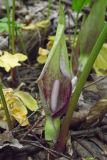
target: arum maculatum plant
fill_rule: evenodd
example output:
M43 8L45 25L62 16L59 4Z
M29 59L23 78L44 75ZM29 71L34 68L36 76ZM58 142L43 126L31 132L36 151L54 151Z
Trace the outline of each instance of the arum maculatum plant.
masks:
M60 151L64 151L66 145L69 129L70 124L72 119L72 116L78 102L79 97L92 67L107 36L107 25L104 21L105 12L107 3L105 0L98 0L93 3L90 13L83 24L80 32L78 38L76 47L72 50L78 55L78 65L76 69L78 77L78 81L76 85L75 90L72 92L71 76L72 78L74 68L71 69L70 66L71 66L68 58L67 49L65 39L64 30L65 26L64 15L62 7L60 6L59 22L58 25L55 40L52 48L50 52L46 63L40 76L38 80L38 84L42 101L46 112L45 135L46 140L54 140L56 143L55 148ZM79 7L81 8L76 8L78 13L83 8L84 2ZM65 112L65 116L62 123L60 123L61 117ZM72 75L70 74L72 70ZM99 16L100 14L101 12L101 16ZM77 1L74 2L77 3ZM73 62L73 56L72 59Z
M71 95L71 72L70 65L68 57L67 49L66 45L64 32L65 26L65 22L63 10L64 9L60 8L60 12L59 21L56 34L55 40L52 48L50 52L46 63L44 67L38 80L38 84L41 96L43 101L43 106L45 103L46 117L45 134L45 138L48 140L56 140L60 126L60 118L65 111L70 97Z

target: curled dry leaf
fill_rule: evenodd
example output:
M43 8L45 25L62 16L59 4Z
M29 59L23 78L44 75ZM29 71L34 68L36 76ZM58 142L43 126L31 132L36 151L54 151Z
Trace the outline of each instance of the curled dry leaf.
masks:
M21 91L14 91L10 88L6 89L3 89L3 91L7 104L9 111L11 117L14 117L15 120L18 121L21 126L25 126L29 124L29 122L27 116L28 112L27 108L32 111L36 111L38 108L37 102L29 93ZM1 127L6 128L7 127L6 122L5 124L6 120L5 113L3 109L3 107L1 101L0 102L0 125ZM2 125L1 126L1 122L4 122ZM13 121L13 118L12 119Z
M21 126L25 126L29 124L27 117L27 113L28 113L26 108L24 104L21 102L19 98L15 96L13 90L11 89L5 89L4 91L4 95L6 100L9 111L11 116L15 118L20 124Z
M9 110L11 115L18 121L21 126L25 126L29 124L27 117L27 110L25 106L23 104L18 98L14 98L14 101L9 104Z

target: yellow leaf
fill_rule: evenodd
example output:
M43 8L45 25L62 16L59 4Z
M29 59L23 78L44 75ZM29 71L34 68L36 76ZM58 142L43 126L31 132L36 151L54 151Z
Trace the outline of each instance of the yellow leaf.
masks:
M24 104L22 102L14 93L13 89L9 88L7 89L3 89L3 91L7 104L11 117L12 116L19 122L21 126L24 126L29 124L27 117L27 113L28 113L26 108Z
M37 57L37 59L38 63L43 64L46 62L47 58L47 56L41 56L41 55Z
M48 20L45 20L38 22L34 24L30 24L27 26L22 26L22 29L27 30L33 30L43 28L44 29L49 27L50 21Z
M54 42L55 38L55 36L50 36L49 35L48 40ZM65 40L68 41L69 39L69 37L67 36L65 36ZM72 40L72 39L71 38L71 40Z
M101 50L100 49L100 53L99 53L95 62L93 66L93 68L94 68L97 75L102 76L107 75L107 44L104 44Z
M54 42L53 41L49 41L47 44L47 48L50 50L52 47Z
M9 112L11 117L15 119L17 121L18 121L21 126L25 126L29 124L29 122L27 118L27 114L28 114L27 108L31 110L32 111L36 111L38 108L37 102L29 93L21 91L15 91L11 88L5 88L7 89L3 89L3 91L6 101ZM1 102L0 103L0 113L3 109L3 106ZM3 114L1 118L4 121L6 121L5 117Z
M27 30L35 30L35 24L30 24L27 26L22 26L22 29Z
M4 69L8 72L10 69L15 67L16 66L20 66L20 65L15 57L14 59L13 56L13 55L7 52L5 52L4 55L3 54L0 58L0 61L3 63L0 63L0 66L6 68Z
M50 36L49 35L48 40L54 42L55 38L55 36Z
M36 23L36 27L40 28L44 28L44 29L49 27L50 22L48 18L47 20L39 21L41 22Z
M55 36L49 36L48 39L47 48L50 50L52 48L55 38ZM74 48L76 46L78 37L76 36L74 39L74 36L70 37L72 38L70 40L68 36L65 36L65 40L67 41L71 40L71 42ZM75 39L75 41L73 40Z
M47 56L49 52L47 49L39 48L38 54L42 56Z
M40 55L37 57L37 61L41 64L44 64L46 62L47 58L47 56L49 52L47 49L39 48L38 54Z
M15 52L14 57L18 58L18 61L23 61L27 60L27 56L21 53L16 53Z
M15 107L12 109L12 115L18 122L21 126L24 126L29 125L29 122L26 115L24 113L23 115L19 108Z
M25 61L27 58L28 57L22 54L16 53L17 54L12 54L6 51L3 52L5 53L1 56L0 57L0 66L4 68L8 73L12 67L13 68L17 66L18 66L22 65L18 62L20 61Z
M18 98L14 98L13 101L13 103L12 101L10 106L9 104L9 110L11 115L18 121L21 126L25 126L29 124L27 117L27 110L25 106L23 104Z

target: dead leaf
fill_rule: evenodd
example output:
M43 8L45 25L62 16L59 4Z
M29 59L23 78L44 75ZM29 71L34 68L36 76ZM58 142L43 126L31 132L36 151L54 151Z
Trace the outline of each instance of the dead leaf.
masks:
M27 26L22 26L22 29L27 30L33 30L42 28L45 29L49 27L50 21L48 20L45 20L38 22L34 24L30 24Z
M107 112L107 99L102 99L98 101L90 110L83 125L84 127L88 127L92 125L93 124L97 124L102 121L102 120Z
M3 67L8 73L11 69L12 68L13 68L17 66L18 66L22 65L18 62L21 61L25 61L27 58L27 56L20 53L12 54L6 51L3 52L4 54L0 56L0 67Z
M38 54L40 55L37 57L37 61L41 64L45 64L46 61L48 56L49 51L47 49L39 48Z
M46 64L45 63L47 59L47 56L41 56L41 55L37 57L37 59L38 63L42 64Z
M10 115L14 117L20 124L21 126L25 126L29 124L27 117L27 113L28 113L26 108L24 104L22 103L18 97L14 96L14 93L11 92L11 93L4 94L6 99L7 104L9 109Z
M3 91L7 104L9 111L11 117L14 117L15 120L18 121L21 126L25 126L29 124L29 123L27 116L27 112L28 114L27 108L31 110L32 111L36 111L38 108L37 102L29 93L21 91L13 91L13 89L11 88L6 88L8 89L3 89ZM0 102L0 125L1 123L1 122L5 122L1 125L0 126L4 128L7 128L6 123L5 125L6 119L5 113L3 109L3 106Z
M47 56L49 52L48 50L43 48L39 48L38 54L42 56Z

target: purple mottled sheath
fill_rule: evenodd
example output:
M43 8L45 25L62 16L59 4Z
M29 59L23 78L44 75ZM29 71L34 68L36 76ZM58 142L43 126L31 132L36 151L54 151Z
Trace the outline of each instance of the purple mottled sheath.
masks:
M67 108L67 105L69 101L71 94L71 82L68 82L68 81L65 76L64 80L61 80L60 83L59 91L57 104L56 111L55 109L53 113L52 111L52 116L56 117L57 116L62 116L65 112Z
M62 57L61 55L59 65L59 69L57 73L56 73L51 65L44 69L40 76L38 80L38 84L41 95L43 95L44 98L47 105L48 107L49 105L49 110L51 113L51 114L53 117L62 116L65 112L67 108L67 105L69 101L71 94L71 76L69 72L64 68L66 68L63 55Z

